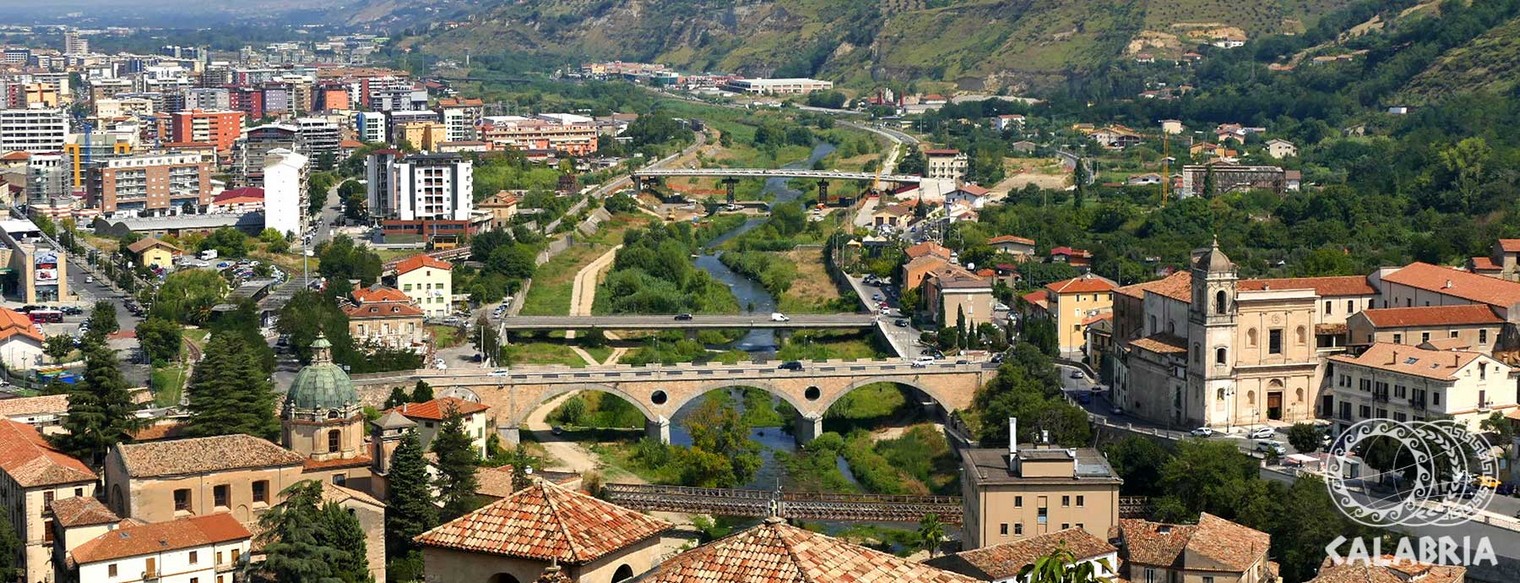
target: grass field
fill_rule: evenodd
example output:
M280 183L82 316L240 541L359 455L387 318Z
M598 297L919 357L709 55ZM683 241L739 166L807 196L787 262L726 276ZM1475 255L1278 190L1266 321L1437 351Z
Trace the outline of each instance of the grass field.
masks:
M512 343L505 347L509 364L515 365L529 364L550 365L564 365L577 368L585 368L586 362L566 345L543 342Z
M175 406L179 404L187 378L186 372L183 367L177 365L156 367L151 372L151 384L153 388L155 405L162 407Z
M838 288L828 274L825 267L822 248L814 247L801 247L790 251L775 253L782 259L796 266L797 274L791 285L779 299L779 310L788 313L830 313L837 312L833 304L841 297Z
M529 316L568 315L575 276L583 268L622 241L624 232L631 228L642 226L654 218L640 213L618 215L603 224L602 228L593 236L557 255L547 263L539 267L526 296L520 314Z
M463 333L457 326L437 325L428 325L427 328L434 336L436 348L450 348L459 345L463 340Z

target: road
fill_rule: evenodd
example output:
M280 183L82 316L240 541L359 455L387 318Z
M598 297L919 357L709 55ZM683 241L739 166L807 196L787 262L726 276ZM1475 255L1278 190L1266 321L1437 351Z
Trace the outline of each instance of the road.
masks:
M685 363L673 365L616 365L580 368L570 368L560 365L528 365L490 370L474 368L440 370L424 369L360 375L355 381L363 384L423 380L434 386L497 386L508 383L519 384L585 384L589 382L608 383L626 380L640 382L694 380L729 382L747 380L766 380L780 377L801 376L810 378L878 376L931 376L994 371L998 365L986 362L958 362L943 360L919 366L900 360L876 360L870 361L830 360L826 361L807 361L801 370L786 370L769 363Z
M627 315L605 316L578 315L570 316L516 316L502 319L501 329L512 331L535 330L581 330L593 328L612 330L698 329L755 329L760 328L783 329L868 328L875 325L875 317L869 314L814 314L789 316L789 321L774 321L764 314L719 315L697 314L686 320L677 319L676 315Z
M886 302L890 309L882 312L882 316L878 317L876 324L881 333L888 341L898 356L909 360L917 358L925 354L921 341L922 333L909 322L904 326L897 326L898 321L909 321L903 317L899 299L892 288L882 288L865 284L862 278L845 274L853 289L862 302L864 309L870 311L881 311L880 302ZM882 300L872 300L879 296Z

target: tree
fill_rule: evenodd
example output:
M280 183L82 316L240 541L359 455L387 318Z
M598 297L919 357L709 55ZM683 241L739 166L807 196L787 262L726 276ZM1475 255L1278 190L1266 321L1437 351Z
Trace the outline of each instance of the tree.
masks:
M497 247L489 254L486 267L491 271L502 274L510 279L517 280L531 278L535 272L537 252L533 246L524 244L511 244Z
M388 485L390 497L386 515L387 556L396 557L403 556L417 550L412 539L439 524L438 508L433 503L433 494L422 446L415 432L409 431L403 435L392 456Z
M179 357L182 345L181 326L171 321L155 315L138 323L136 330L136 336L143 351L152 362L169 362L176 361Z
M364 583L373 582L369 572L365 532L357 517L336 502L328 501L321 506L318 516L320 524L318 544L339 550L340 554L332 566L334 576L344 583Z
M411 402L415 402L419 403L434 400L434 394L430 385L426 382L422 380L418 380L411 395Z
M1095 561L1078 561L1071 551L1063 546L1050 553L1021 568L1015 580L1025 583L1101 583L1108 580L1105 575L1115 572L1115 566L1110 564L1106 558Z
M50 437L55 445L67 453L98 467L110 446L130 440L133 432L146 424L135 416L137 408L128 391L128 385L121 373L116 353L102 344L85 344L85 376L70 393L68 414L62 423L66 433Z
M66 334L60 334L47 337L44 345L43 352L55 363L61 363L63 359L75 350L74 338Z
M384 409L390 409L401 406L406 403L410 402L410 397L402 386L393 387L384 405Z
M275 394L269 381L259 368L259 363L242 337L224 332L213 334L206 347L202 361L197 365L187 386L189 418L185 434L196 437L236 434L248 434L272 440L278 437L280 424L275 415Z
M1515 434L1515 426L1503 413L1495 412L1480 421L1480 430L1494 434L1490 442L1501 444L1501 446L1507 446L1513 442Z
M383 268L383 263L377 254L366 248L355 245L353 240L346 235L339 235L332 240L319 245L316 251L319 259L319 274L328 279L337 282L340 287L346 288L349 280L358 280L362 286L369 286L379 279Z
M93 306L87 322L90 328L90 333L99 335L102 339L109 335L119 331L119 322L117 317L116 306L108 300L98 300Z
M16 562L16 557L20 555L23 543L11 523L9 513L0 514L0 580L7 581L13 581L20 580L21 571Z
M1026 342L1036 347L1049 356L1059 355L1059 341L1055 323L1052 318L1042 317L1034 317L1025 319L1022 325L1024 329L1024 338Z
M168 276L157 292L151 315L164 319L191 325L203 325L209 320L211 309L225 298L228 291L227 282L217 272L209 270L182 270Z
M1153 440L1138 436L1129 436L1121 440L1105 445L1102 449L1118 476L1124 480L1122 490L1127 495L1156 497L1164 493L1160 488L1160 470L1172 456L1167 450Z
M964 310L959 304L958 306L955 327L957 341L956 346L963 348L971 348L972 343L968 335Z
M216 249L220 256L229 257L245 257L248 252L248 236L238 229L231 227L220 227L200 243L200 250Z
M459 517L473 509L475 504L477 480L475 475L480 456L473 446L471 438L464 430L462 416L452 404L445 411L446 418L432 444L432 451L436 454L438 474L436 484L439 491L438 497L443 503L443 519L450 520Z
M725 398L707 397L687 418L684 423L692 438L691 457L694 469L691 481L723 487L732 487L750 480L763 462L759 455L759 445L749 438L751 428L734 407L727 405Z
M936 513L928 513L921 518L917 535L920 546L929 553L930 558L933 558L939 546L945 535L945 528Z
M1316 451L1320 448L1321 440L1320 430L1312 424L1306 423L1296 423L1287 430L1287 440L1298 452L1307 453Z
M303 480L281 491L284 501L269 510L258 520L261 530L256 541L266 550L264 563L252 567L268 581L312 581L326 583L346 583L336 567L347 560L346 550L326 543L334 538L328 530L329 522L322 519L322 482L315 480Z
M477 320L469 333L471 343L486 361L494 363L501 360L502 344L497 334L496 329L485 315L481 315Z

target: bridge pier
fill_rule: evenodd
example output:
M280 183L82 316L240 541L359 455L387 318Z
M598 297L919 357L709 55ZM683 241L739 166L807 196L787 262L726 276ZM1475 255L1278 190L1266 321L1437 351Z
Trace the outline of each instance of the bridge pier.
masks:
M521 441L520 428L516 427L499 426L498 431L504 446L517 446Z
M653 439L657 439L661 444L671 444L670 429L670 421L663 416L656 420L646 420L645 428L646 436Z
M736 187L739 182L738 179L732 178L727 178L722 181L726 188L727 203L730 207L736 204Z
M823 427L823 417L821 414L815 417L799 413L794 424L794 436L798 444L804 445L815 439L824 432Z
M817 182L818 190L818 203L820 204L827 205L829 200L828 195L828 181L822 179Z

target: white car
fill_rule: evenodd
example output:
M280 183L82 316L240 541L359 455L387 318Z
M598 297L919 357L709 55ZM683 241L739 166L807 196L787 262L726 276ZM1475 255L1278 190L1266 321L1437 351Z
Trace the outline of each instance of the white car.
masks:
M1264 453L1269 453L1281 456L1287 453L1286 447L1280 442L1269 440L1258 440L1255 445L1255 450Z
M770 316L770 320L774 322L786 322L791 321L789 317L783 314L778 312L779 313L772 313Z
M910 363L912 368L924 368L933 363L935 359L931 356L919 356Z
M1259 427L1248 434L1249 439L1271 439L1275 434L1275 430L1270 427Z
M1209 427L1199 427L1190 431L1190 435L1197 437L1206 438L1211 437L1215 431Z

